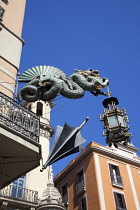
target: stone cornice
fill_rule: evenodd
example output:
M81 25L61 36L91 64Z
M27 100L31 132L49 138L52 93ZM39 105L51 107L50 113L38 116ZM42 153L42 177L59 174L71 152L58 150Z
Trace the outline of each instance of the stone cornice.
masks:
M95 147L93 142L92 142L88 145L87 145L86 149L81 153L73 160L68 164L68 166L61 171L54 179L54 183L56 184L58 182L69 173L70 173L72 169L76 166L85 158L91 154L91 155L93 154L94 156L94 152L100 155L104 155L107 158L122 161L123 163L127 163L136 167L140 167L140 160L132 159L122 155L118 154L114 152L109 148L107 148L97 143L95 143Z

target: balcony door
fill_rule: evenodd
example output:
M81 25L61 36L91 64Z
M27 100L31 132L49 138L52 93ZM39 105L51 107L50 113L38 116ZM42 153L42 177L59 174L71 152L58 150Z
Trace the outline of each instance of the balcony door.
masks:
M23 196L24 190L25 176L22 176L22 177L13 182L12 189L12 196L11 194L12 198L22 198Z
M119 166L112 164L109 163L110 174L112 183L114 185L118 185L122 187L123 187L122 178L120 174Z

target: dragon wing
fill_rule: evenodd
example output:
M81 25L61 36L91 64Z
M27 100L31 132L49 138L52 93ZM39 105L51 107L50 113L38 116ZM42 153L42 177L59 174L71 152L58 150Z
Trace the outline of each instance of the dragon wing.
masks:
M59 69L55 67L51 66L35 66L37 67L33 67L27 70L20 75L18 81L21 82L29 82L35 78L43 78L45 76L50 76L48 75L52 76L52 75L58 78L62 77L66 77L65 73Z

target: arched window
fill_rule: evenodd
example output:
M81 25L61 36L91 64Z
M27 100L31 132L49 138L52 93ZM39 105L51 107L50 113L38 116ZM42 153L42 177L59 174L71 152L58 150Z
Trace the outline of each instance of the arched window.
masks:
M41 102L37 102L37 107L36 114L40 116L42 116L43 110L43 104Z

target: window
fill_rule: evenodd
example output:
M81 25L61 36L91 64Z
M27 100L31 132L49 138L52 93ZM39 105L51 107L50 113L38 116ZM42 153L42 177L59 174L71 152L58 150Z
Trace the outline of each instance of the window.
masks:
M62 187L61 190L62 200L66 205L68 202L68 196L67 183L65 183Z
M84 180L84 178L83 169L77 173L77 183L79 183Z
M85 190L85 185L84 178L84 174L83 169L81 170L77 173L77 179L76 192L77 194L82 191Z
M122 178L120 174L119 166L115 165L109 163L110 174L111 178L112 184L115 185L122 187L123 187Z
M31 103L28 108L31 112Z
M24 188L25 176L23 176L17 180L13 182L12 191L12 198L22 198L23 196Z
M114 192L115 203L116 205L116 210L127 210L125 201L124 196L123 194L116 192Z
M43 108L43 104L41 102L37 102L37 108L36 113L38 116L42 116Z
M0 6L0 21L4 20L3 19L4 14L5 10Z
M79 201L79 210L87 210L86 201L86 197L82 197Z

